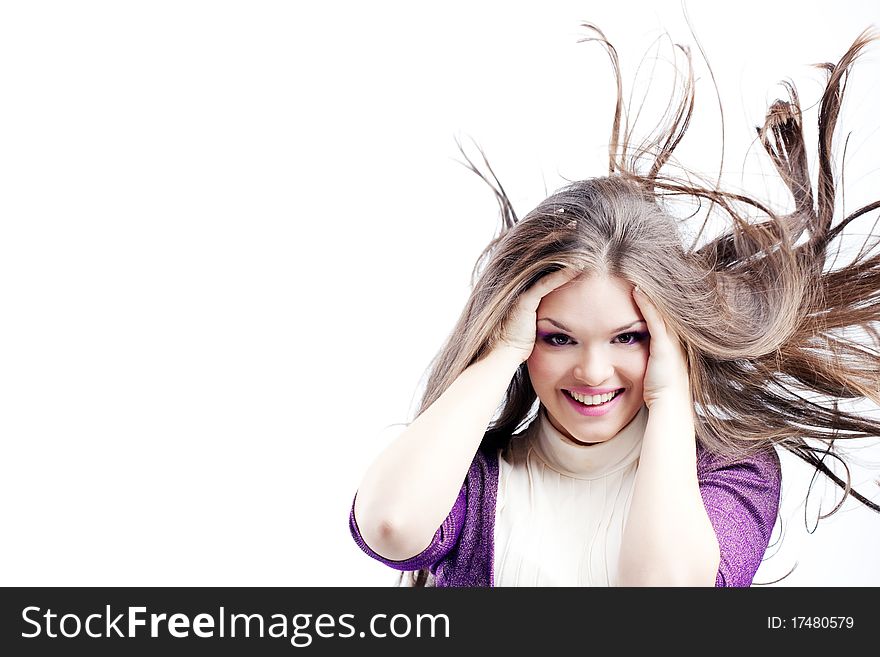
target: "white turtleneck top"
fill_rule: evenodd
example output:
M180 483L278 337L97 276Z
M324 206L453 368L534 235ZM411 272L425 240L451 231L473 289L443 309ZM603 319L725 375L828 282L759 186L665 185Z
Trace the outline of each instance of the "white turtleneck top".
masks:
M643 405L632 421L607 442L586 446L575 445L552 426L542 407L538 416L524 432L513 437L505 450L499 452L499 482L496 503L494 581L496 586L617 586L617 569L622 536L631 501L635 476L648 415L647 407Z

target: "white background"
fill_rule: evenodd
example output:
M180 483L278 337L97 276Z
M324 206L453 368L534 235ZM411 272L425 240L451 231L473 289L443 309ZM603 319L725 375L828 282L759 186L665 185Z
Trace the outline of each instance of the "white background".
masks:
M478 140L522 215L566 180L603 174L614 89L608 62L596 44L578 44L584 19L599 24L618 47L628 83L645 51L665 28L678 41L695 46L678 2L476 2L415 3L155 2L6 2L0 11L0 416L2 439L0 585L386 585L396 574L357 550L346 524L353 495L366 466L408 415L422 373L453 324L466 297L472 263L497 226L497 209L487 187L458 163L454 138ZM766 105L780 94L776 81L790 76L799 84L805 107L817 99L823 76L808 64L837 59L861 30L880 19L876 2L770 2L692 3L690 15L719 83L726 110L728 170L770 172L765 160L744 158ZM880 585L880 516L852 503L808 536L802 507L811 469L785 457L783 500L785 540L771 550L755 581L773 580L800 563L785 585ZM851 130L847 207L876 195L880 44L870 51L853 75L845 127ZM680 157L696 171L717 169L719 137L714 91L702 67L694 132ZM818 484L810 505L830 507L835 491ZM877 499L869 470L857 470L855 484ZM859 455L878 467L880 454L874 442Z

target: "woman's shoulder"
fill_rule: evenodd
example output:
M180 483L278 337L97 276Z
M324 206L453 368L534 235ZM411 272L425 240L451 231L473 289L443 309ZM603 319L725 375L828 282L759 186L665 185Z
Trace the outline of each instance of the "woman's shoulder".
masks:
M779 488L781 480L781 466L780 459L775 447L771 445L734 455L714 453L698 442L697 447L697 473L701 482L721 479L734 480L747 484L758 484L762 487Z

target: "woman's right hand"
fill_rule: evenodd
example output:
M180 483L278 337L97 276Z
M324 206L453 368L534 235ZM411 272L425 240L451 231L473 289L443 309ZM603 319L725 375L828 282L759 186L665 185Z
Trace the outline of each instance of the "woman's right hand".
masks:
M539 279L517 299L508 318L502 325L499 348L508 349L518 354L523 362L528 359L534 347L537 331L537 309L543 297L582 274L582 270L567 268L546 275Z

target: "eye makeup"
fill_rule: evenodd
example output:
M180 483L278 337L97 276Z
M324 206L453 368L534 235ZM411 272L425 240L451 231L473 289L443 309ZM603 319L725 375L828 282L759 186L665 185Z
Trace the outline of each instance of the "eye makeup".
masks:
M552 347L557 347L566 346L573 342L571 338L563 333L553 332L545 332L537 331L537 338Z
M550 346L559 347L574 343L574 340L564 333L537 331L536 337ZM646 340L649 336L648 332L629 331L619 334L614 339L618 344L627 345L632 345L640 343ZM631 336L630 341L621 341L618 339L624 336Z
M629 342L623 342L620 344L634 344L642 342L649 338L649 332L644 332L633 331L629 332L626 332L619 335L615 339L619 338L622 336L632 336L633 339Z

